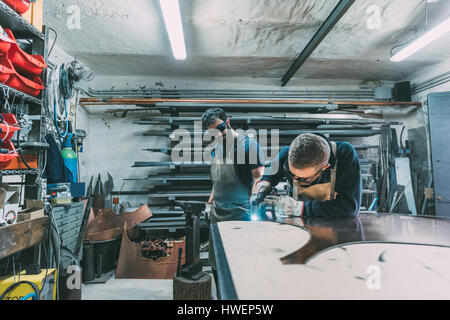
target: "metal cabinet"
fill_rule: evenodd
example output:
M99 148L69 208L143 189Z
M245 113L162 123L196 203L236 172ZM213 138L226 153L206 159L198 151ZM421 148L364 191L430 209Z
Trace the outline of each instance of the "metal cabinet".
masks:
M429 125L431 148L431 157L433 169L434 192L436 216L443 216L450 217L450 189L448 184L450 180L450 149L448 146L450 123L450 92L441 92L439 93L432 93L428 95L428 109Z
M60 238L62 241L62 246L67 247L70 251L74 252L81 226L84 213L84 209L83 202L74 202L69 205L57 207L53 207L53 217L54 217ZM70 265L71 261L67 259L61 259L61 267L65 269ZM77 260L80 261L82 258L82 251L81 249ZM51 246L50 251L51 255L53 255Z

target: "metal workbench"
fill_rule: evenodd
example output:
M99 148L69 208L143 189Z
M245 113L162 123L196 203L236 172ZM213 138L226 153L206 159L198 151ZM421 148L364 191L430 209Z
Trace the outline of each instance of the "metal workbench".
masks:
M345 299L407 299L421 298L427 290L428 298L438 297L450 298L449 269L441 267L450 264L450 219L396 214L360 214L356 217L337 219L312 218L303 220L299 218L279 218L275 221L257 222L223 222L211 225L212 238L217 266L218 280L218 288L221 299L227 300L244 299L334 299L338 297ZM383 282L386 291L365 291L364 281L368 281L369 274L358 273L355 288L359 288L360 292L346 292L345 288L336 286L343 283L339 277L346 277L346 269L356 273L357 263L361 261L361 250L359 256L348 250L357 246L366 246L364 250L369 251L370 246L385 246L375 263L386 274ZM267 237L266 233L257 233L256 223L270 223L274 227L295 228L306 235L304 241L300 236L297 244L285 244L290 248L297 248L289 252L283 252L282 240L265 250L260 246ZM413 246L412 250L436 250L437 254L431 255L432 259L422 262L420 255L416 257L400 257L389 253L393 245L406 247ZM427 279L414 279L414 273L418 269L430 275L430 284L432 279L437 280L435 287L427 287ZM402 272L410 272L411 284L407 281L397 283L392 274L397 274L398 279L402 278ZM396 265L408 265L407 269L389 273L388 262L393 263L394 269ZM250 238L252 242L246 242L245 250L238 252L236 242L241 244ZM332 253L337 251L342 258L343 264L338 264ZM266 257L279 251L279 255L270 261L262 261ZM252 265L244 271L246 263ZM277 239L272 238L272 242L276 243Z

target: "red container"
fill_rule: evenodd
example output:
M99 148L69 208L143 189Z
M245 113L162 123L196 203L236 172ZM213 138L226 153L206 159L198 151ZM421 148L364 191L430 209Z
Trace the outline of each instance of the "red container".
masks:
M21 15L28 11L30 7L31 6L29 1L25 0L3 0L4 2Z
M45 67L47 66L42 56L38 55L32 55L28 54L21 49L17 43L13 34L10 29L3 29L6 33L14 42L11 46L8 52L8 57L14 66L16 70L25 75L32 77L35 75L40 75Z
M4 142L11 139L15 132L19 130L20 130L17 120L14 114L8 113L2 113L0 117L0 139Z
M9 59L0 57L1 64L14 71L14 73L10 74L9 78L5 83L6 85L32 96L38 96L41 90L45 88L39 76L34 75L31 79L29 79L21 75L17 72Z
M10 65L10 63L6 63L7 60L8 62L8 59L4 57L0 57L0 83L2 83L4 84L9 80L10 76L15 74L15 71L9 67Z
M12 152L11 153L5 154L0 153L0 169L5 169L13 159L17 158L19 155L15 149L13 143L10 141L6 141L6 142L2 144L1 148L6 149L7 149Z
M15 41L11 39L8 35L2 32L0 32L0 55L7 54L10 49L11 45L15 43Z

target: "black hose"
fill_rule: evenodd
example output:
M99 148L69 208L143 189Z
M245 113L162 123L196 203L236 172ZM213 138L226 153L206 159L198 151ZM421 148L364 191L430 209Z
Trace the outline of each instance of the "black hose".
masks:
M1 294L0 299L1 300L3 300L7 294L17 287L22 284L27 284L31 286L36 294L37 300L40 300L40 292L38 288L35 283L28 281L20 281L15 283L10 286Z
M401 131L400 138L400 147L403 151L403 148L404 150L402 140L403 136L403 132L404 132L405 127L404 125Z
M18 151L21 159L27 168L31 170L35 170L34 169L30 167L24 158L22 151L20 148L20 143L19 139L20 141L19 133L17 133L17 139L16 144L17 142L17 148L20 150Z

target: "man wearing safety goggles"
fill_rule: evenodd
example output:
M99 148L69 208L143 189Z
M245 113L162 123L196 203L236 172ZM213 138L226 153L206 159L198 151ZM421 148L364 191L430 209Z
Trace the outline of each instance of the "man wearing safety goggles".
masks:
M273 205L276 213L282 215L304 217L345 217L357 215L360 207L362 190L359 161L353 146L346 142L330 142L323 136L316 134L302 134L294 139L290 146L283 148L278 156L272 163L256 186L257 196L253 203L255 205L262 203ZM283 178L287 178L290 185L290 196L280 196L268 195L271 191Z
M207 209L211 222L235 220L249 220L250 216L249 212L250 208L249 198L252 193L253 186L260 179L264 172L264 156L262 150L259 145L255 140L244 134L240 134L231 128L229 120L224 110L217 108L212 108L205 111L202 117L202 124L207 129L207 133L213 138L216 143L211 154L211 169L210 171L213 188L208 204Z

